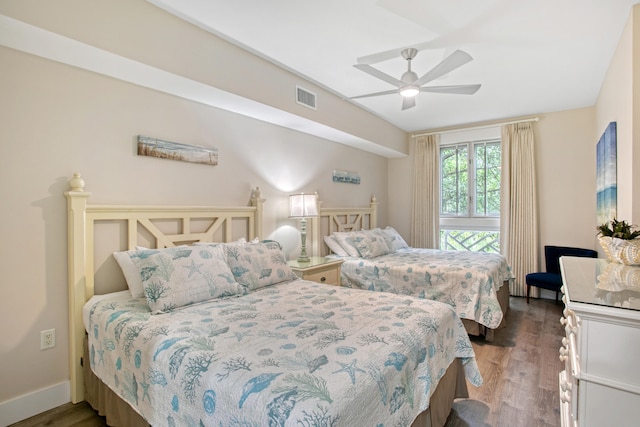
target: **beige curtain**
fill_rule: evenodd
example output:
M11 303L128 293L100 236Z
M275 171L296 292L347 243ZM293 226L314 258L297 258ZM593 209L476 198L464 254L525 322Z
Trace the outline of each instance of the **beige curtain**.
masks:
M506 257L511 267L516 281L510 285L510 295L521 296L526 296L526 288L525 277L528 273L538 271L538 225L534 146L533 123L517 123L502 126L502 133L501 224L500 231L501 251Z
M423 135L415 138L413 142L414 157L413 168L412 220L411 233L411 246L419 248L439 248L440 239L439 218L439 139L438 135Z

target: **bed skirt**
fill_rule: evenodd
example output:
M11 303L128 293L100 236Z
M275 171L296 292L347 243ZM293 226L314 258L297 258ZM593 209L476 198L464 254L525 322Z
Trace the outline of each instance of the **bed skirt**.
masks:
M98 414L105 417L107 425L114 427L149 427L149 423L131 407L96 377L89 367L89 358L87 341L85 337L85 349L83 371L85 382L85 399ZM430 401L430 408L418 415L411 427L441 427L445 425L455 398L468 398L468 390L461 359L456 359L449 367L444 376L440 381Z
M466 319L461 319L468 334L474 336L484 336L486 341L492 342L494 339L494 331L506 327L506 319L509 308L509 282L505 281L502 287L497 291L497 296L503 315L501 323L494 329L489 328L472 320Z

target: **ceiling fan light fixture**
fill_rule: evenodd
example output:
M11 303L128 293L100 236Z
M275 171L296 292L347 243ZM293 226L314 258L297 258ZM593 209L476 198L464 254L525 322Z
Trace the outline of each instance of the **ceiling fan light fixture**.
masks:
M468 53L460 50L455 51L420 77L411 69L412 61L419 51L414 48L402 49L401 55L407 62L407 71L398 79L377 69L366 63L360 62L353 66L360 70L394 86L395 89L352 97L349 99L355 99L395 94L400 94L402 98L402 111L415 107L417 95L421 92L470 95L475 93L480 89L481 84L436 86L424 86L427 84L460 67L473 59Z
M420 92L420 88L417 86L413 85L409 85L400 89L400 92L399 92L402 97L409 98L414 97Z

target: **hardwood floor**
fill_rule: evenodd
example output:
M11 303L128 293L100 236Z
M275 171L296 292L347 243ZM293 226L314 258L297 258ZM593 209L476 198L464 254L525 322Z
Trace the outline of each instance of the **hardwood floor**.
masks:
M507 319L507 327L496 332L494 342L489 343L481 339L473 339L472 342L484 381L483 386L478 388L469 385L470 398L456 401L445 427L560 427L558 384L558 374L562 368L558 352L564 332L559 322L562 312L562 304L547 300L533 300L527 305L525 299L512 297L510 301L511 307ZM33 427L38 426L71 427L99 427L106 426L104 419L96 414L85 402L77 405L67 404L13 425L10 427Z
M39 427L43 426L60 427L102 427L107 426L105 419L97 414L86 401L75 405L71 403L66 404L12 425L8 427Z
M445 427L538 427L560 427L558 380L558 373L564 368L558 357L558 352L564 332L559 320L562 314L562 303L553 301L532 299L527 306L525 298L511 297L506 329L496 332L494 342L488 343L482 340L472 340L480 370L483 376L484 385L478 388L469 385L470 398L457 401Z

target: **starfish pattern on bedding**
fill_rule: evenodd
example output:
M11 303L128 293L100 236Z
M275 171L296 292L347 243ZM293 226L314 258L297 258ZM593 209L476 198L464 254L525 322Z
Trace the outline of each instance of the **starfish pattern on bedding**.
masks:
M336 362L342 366L342 369L340 369L332 373L346 372L349 376L350 376L352 384L355 384L356 377L355 379L356 372L360 372L365 373L366 371L356 366L357 362L357 359L353 359L351 363L347 364L346 363Z
M191 278L191 276L195 273L201 274L200 270L200 266L201 268L203 264L195 264L195 260L191 260L191 265L185 266L183 267L189 270L188 277Z

